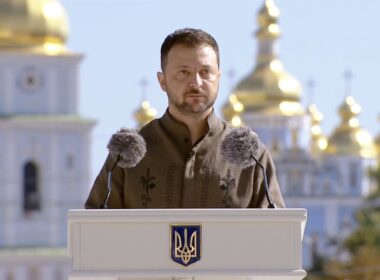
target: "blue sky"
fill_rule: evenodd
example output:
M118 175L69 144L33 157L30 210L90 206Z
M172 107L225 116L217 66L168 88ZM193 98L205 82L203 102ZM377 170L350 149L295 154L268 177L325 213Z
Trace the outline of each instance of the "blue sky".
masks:
M215 108L219 116L222 105L227 99L233 85L250 72L254 66L257 44L252 35L257 28L256 15L265 0L194 0L190 1L172 0L61 0L69 17L70 31L67 47L72 51L83 53L85 57L81 66L80 89L80 112L83 116L98 120L93 133L92 177L96 176L107 154L106 145L110 135L122 126L136 127L132 112L139 107L142 96L141 80L145 79L149 82L146 90L148 100L158 111L159 116L164 113L167 104L166 95L160 89L156 80L156 73L159 69L159 52L161 44L166 35L179 28L192 27L204 29L213 35L220 45L222 78L219 95ZM325 117L322 127L325 134L330 135L333 129L340 122L336 110L345 97L345 88L344 72L350 70L353 76L349 91L364 109L359 117L360 124L374 135L379 135L380 91L380 38L378 30L380 23L380 1L368 0L276 0L281 13L279 21L282 33L279 43L279 56L288 72L294 76L303 86L302 100L303 104L308 104L311 95L307 85L310 79L314 80L313 100ZM232 68L235 74L232 80L227 74Z

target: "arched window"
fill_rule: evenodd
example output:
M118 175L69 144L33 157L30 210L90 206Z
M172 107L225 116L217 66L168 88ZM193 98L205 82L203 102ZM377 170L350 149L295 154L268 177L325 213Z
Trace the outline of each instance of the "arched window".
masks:
M36 211L40 210L40 193L38 173L38 169L35 163L34 163L30 161L24 165L24 169L23 173L24 181L23 183L24 187L24 211L27 212Z

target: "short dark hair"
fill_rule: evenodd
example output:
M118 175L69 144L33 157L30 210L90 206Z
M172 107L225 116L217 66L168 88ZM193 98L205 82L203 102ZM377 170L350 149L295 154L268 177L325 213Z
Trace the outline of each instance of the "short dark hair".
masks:
M189 47L195 47L201 44L206 44L211 46L216 53L218 66L219 68L220 62L219 51L219 47L215 39L211 35L204 31L200 29L186 28L182 28L184 29L179 29L172 33L167 36L164 41L161 47L161 68L163 72L167 62L167 57L170 50L174 45L181 44L185 45Z

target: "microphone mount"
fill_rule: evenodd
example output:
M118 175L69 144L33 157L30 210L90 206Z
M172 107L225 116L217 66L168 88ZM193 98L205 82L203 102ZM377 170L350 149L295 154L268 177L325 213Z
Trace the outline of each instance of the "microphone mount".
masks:
M265 194L268 202L269 203L268 208L273 209L277 208L275 204L274 204L270 195L268 183L267 177L264 166L252 155L251 156L251 157L256 163L260 168L262 171L264 179Z
M119 154L116 160L112 166L109 172L108 171L107 186L107 194L104 203L103 203L98 207L101 209L108 209L108 203L112 188L112 172L121 158L121 157Z

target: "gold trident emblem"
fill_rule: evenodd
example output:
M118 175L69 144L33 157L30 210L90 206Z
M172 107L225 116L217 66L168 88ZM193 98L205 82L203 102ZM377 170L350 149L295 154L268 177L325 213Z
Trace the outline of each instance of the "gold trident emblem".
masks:
M182 239L180 235L176 230L175 233L175 257L177 258L181 258L181 259L186 266L192 258L197 257L197 232L195 231L191 234L190 241L189 243L188 240L188 235L187 228L185 228L184 231L184 241L182 245Z

